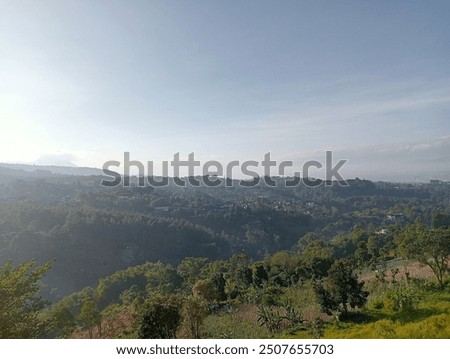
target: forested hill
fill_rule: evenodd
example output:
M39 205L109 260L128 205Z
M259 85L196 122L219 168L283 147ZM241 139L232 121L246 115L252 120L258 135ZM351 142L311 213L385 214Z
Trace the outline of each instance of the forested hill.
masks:
M335 183L331 186L308 187L304 185L289 188L260 186L251 188L235 186L231 188L183 188L171 186L160 188L105 188L100 186L100 176L56 176L24 177L14 172L0 176L0 264L12 259L14 263L21 263L34 258L39 263L53 261L52 269L45 276L46 296L55 300L89 285L96 285L98 279L127 268L149 262L161 262L176 265L186 257L204 257L212 260L231 257L234 253L242 253L255 260L266 257L279 251L292 249L302 237L311 232L327 240L361 226L383 231L420 220L426 225L431 225L431 221L447 223L449 214L450 185L444 184L404 184L376 183L357 179L349 181L349 186L343 187Z
M20 174L21 176L32 177L43 177L51 175L60 175L83 176L98 176L102 174L102 170L97 168L84 167L66 166L43 165L19 164L14 164L0 163L0 174Z

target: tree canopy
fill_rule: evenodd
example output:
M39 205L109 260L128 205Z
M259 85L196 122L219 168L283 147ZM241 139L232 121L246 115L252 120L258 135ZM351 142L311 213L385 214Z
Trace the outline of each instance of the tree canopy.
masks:
M40 318L39 313L48 303L41 298L40 291L40 282L42 278L51 267L51 263L47 263L38 267L34 260L13 267L12 261L7 261L0 269L0 338L33 338L37 337L43 333L45 328L44 324Z
M427 228L419 224L409 226L399 235L397 239L400 252L405 258L416 260L425 265L429 266L432 270L440 286L443 287L443 280L444 276L448 271L448 258L450 255L450 229L444 228Z

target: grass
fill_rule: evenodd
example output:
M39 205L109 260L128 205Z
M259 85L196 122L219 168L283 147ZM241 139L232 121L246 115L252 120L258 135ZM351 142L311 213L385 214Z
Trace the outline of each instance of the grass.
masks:
M264 327L260 327L257 323L257 306L250 304L242 304L226 313L222 313L208 316L205 320L202 326L202 338L221 338L225 339L242 338L256 339L269 337L269 331Z
M425 292L421 294L421 299L416 308L402 311L394 312L389 308L371 309L367 309L360 312L360 323L356 323L355 317L350 321L342 321L334 323L327 323L324 334L324 338L331 339L359 339L395 339L450 339L450 290L445 291ZM300 331L296 333L285 333L280 337L285 338L310 338L310 335L305 331Z

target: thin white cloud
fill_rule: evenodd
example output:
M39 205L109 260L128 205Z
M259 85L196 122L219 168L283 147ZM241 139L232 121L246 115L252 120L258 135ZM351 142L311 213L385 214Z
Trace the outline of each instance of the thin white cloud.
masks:
M443 180L450 180L450 136L447 135L427 141L403 143L394 143L381 145L353 146L332 149L333 153L334 163L342 159L348 160L340 172L348 178L360 177L375 180L383 180L425 182L431 179L437 178ZM290 153L291 158L295 158L295 163L302 163L311 159L324 161L325 155L325 149L318 151L312 151L308 153Z
M300 105L289 112L281 112L272 114L264 119L236 123L232 126L237 129L250 129L262 132L269 131L273 134L290 134L297 130L308 130L307 126L319 128L336 122L348 124L356 120L361 121L371 121L374 117L395 112L408 112L437 106L450 104L450 86L431 89L415 89L398 93L392 94L390 98L379 98L390 92L387 88L386 91L375 93L371 91L361 99L361 95L356 93L340 94L335 94L333 104L326 104L326 99L324 95L324 105L316 104L312 106ZM292 107L292 103L286 106Z

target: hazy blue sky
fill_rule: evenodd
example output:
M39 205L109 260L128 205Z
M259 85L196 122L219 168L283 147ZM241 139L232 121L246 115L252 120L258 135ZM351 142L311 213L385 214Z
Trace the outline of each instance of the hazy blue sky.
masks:
M175 151L185 155L193 151L200 160L262 159L265 152L271 151L274 158L291 160L322 159L325 149L334 150L335 158L348 158L347 175L377 179L441 175L450 177L450 1L173 1L48 1L0 1L0 162L22 162L67 160L82 166L101 166L105 160L123 158L124 150L141 161L170 159Z

